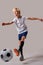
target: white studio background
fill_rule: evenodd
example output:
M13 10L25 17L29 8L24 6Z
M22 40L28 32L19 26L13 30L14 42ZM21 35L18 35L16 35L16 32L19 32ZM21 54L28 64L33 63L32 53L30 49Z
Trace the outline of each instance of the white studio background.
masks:
M5 48L9 48L13 50L13 48L16 48L14 47L18 48L18 38L17 40L18 36L17 38L17 32L15 26L15 24L13 24L9 26L2 27L1 24L2 22L6 22L13 21L11 20L15 17L14 16L12 12L12 9L15 7L17 7L21 9L21 14L27 17L36 17L43 18L43 0L0 0L0 52L1 50L1 49ZM30 21L26 21L26 24L28 28L29 33L28 34L26 42L25 40L24 51L24 55L27 56L32 56L33 55L34 56L36 54L43 54L43 22L37 21L32 21L28 20ZM14 63L13 61L14 61L13 59L12 61L10 64ZM3 65L2 61L0 61L1 65ZM6 65L6 64L7 63L3 64ZM9 64L8 64L8 65L9 65Z

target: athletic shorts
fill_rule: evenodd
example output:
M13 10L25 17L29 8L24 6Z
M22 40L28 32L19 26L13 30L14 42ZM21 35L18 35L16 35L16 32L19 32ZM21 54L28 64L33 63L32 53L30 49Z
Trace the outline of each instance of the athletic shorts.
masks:
M25 39L28 33L28 31L25 32L24 32L20 34L18 34L18 40L21 40L22 36L25 36Z

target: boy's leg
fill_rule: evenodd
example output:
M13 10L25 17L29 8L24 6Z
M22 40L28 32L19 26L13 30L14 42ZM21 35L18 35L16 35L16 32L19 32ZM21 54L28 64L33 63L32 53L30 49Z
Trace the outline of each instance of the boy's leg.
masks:
M19 52L21 55L20 60L22 61L24 59L23 56L23 48L24 44L25 36L22 36L21 40L19 40L19 47L18 51L15 47L14 51L17 57L18 55L19 57Z
M23 55L23 51L24 41L21 41L20 46L19 44L19 49L18 50L20 51L21 55Z
M14 51L17 57L18 55L19 57L19 51L22 57L23 55L23 48L24 44L25 36L22 36L21 40L19 40L19 47L18 51L15 47Z
M22 57L23 55L23 48L24 44L25 36L22 36L21 40L19 40L19 47L18 51L15 47L14 51L17 57L18 55L19 57L19 51Z
M24 60L23 53L23 48L24 44L25 36L22 36L21 41L20 39L19 43L20 41L19 50L21 54L20 60L23 61Z
M23 50L24 42L26 38L28 32L25 32L25 33L18 35L19 39L19 49L17 50L18 49L14 49L14 53L15 52L18 57L19 55L19 51L21 55L20 59L21 61L24 60L23 57Z

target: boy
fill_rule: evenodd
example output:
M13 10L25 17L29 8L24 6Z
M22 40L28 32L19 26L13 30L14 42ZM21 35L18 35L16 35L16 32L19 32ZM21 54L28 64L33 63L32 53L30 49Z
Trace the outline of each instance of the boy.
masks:
M30 18L32 17L27 18L23 16L21 16L21 12L19 8L13 8L13 12L15 16L15 17L12 22L6 23L2 23L2 26L7 25L9 25L15 23L17 28L18 34L19 45L19 49L17 50L18 49L14 49L14 51L16 55L16 56L20 56L18 55L21 54L20 59L20 61L23 61L24 60L23 51L24 42L28 33L27 27L25 23L26 18L28 20L36 20L43 21L43 19L37 18Z

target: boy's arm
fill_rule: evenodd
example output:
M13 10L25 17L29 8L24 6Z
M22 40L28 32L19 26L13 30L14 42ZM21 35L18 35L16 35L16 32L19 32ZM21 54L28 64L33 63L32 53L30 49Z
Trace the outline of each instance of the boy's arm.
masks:
M2 23L2 26L9 25L13 24L15 22L10 22L6 23Z
M36 20L43 21L43 19L41 18L30 17L26 19L29 20Z

